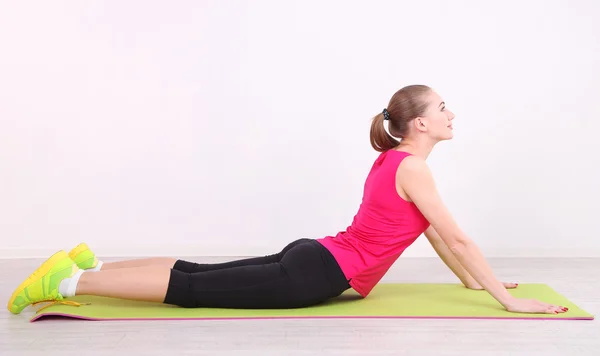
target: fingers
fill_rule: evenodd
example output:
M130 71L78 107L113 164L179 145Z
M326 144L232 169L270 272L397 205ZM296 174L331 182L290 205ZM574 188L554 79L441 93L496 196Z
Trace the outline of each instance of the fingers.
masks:
M508 310L514 312L536 313L551 314L558 314L567 312L568 308L551 304L546 303L533 299L517 299L515 304L508 306Z
M568 311L568 308L538 301L537 300L535 301L539 308L541 313L552 314L557 314L564 313Z
M516 283L503 283L505 288L510 289L512 289L517 288L518 284Z
M556 314L563 313L567 313L565 312L569 311L569 308L558 306L554 306L554 311L555 309Z
M568 311L568 308L560 306L552 305L548 304L544 307L546 307L545 312L551 314L557 314L564 313Z

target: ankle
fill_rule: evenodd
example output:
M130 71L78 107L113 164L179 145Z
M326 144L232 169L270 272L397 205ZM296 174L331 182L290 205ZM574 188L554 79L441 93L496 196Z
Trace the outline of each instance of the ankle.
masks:
M95 272L100 271L103 265L104 265L103 261L98 261L95 267L93 268L86 269L86 272Z
M68 278L64 278L59 284L58 290L60 294L64 297L71 297L75 296L77 292L77 288L82 276L83 276L85 271L80 268L73 276Z

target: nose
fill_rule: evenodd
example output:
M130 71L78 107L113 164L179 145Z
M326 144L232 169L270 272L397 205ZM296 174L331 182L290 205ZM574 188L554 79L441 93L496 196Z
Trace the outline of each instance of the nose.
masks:
M455 114L453 112L449 111L448 112L448 118L450 121L454 119L455 118Z

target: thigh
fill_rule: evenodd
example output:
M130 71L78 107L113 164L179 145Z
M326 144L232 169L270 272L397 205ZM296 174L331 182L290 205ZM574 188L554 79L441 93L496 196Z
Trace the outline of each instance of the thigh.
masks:
M273 263L278 261L278 256L276 255L271 255L259 257L248 258L225 262L212 264L197 263L181 260L177 260L172 269L187 273L196 273L213 271L253 265L263 265Z
M309 242L311 239L299 239L290 243L282 249L279 253L258 257L254 257L230 261L222 263L210 264L195 263L182 260L177 260L172 269L188 273L208 272L209 271L220 270L238 267L269 264L279 262L284 255L295 246Z
M293 296L290 292L291 282L281 264L276 262L271 264L240 266L224 269L192 273L186 273L172 269L165 303L189 307L234 308L252 309L257 308L287 308Z
M298 243L287 251L280 262L266 264L239 266L224 269L193 273L189 273L173 270L165 302L186 307L205 307L259 309L286 308L295 308L313 305L328 299L331 295L331 289L324 272L322 262L317 256L318 252L308 244Z

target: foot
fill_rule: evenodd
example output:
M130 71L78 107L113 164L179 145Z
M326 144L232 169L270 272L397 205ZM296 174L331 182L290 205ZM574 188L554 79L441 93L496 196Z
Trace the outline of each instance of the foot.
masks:
M77 265L69 257L65 251L60 251L53 255L47 260L17 288L12 295L8 303L8 310L14 314L18 314L29 305L40 302L49 301L63 300L63 296L59 292L59 287L60 283L63 279L72 277L79 269Z
M69 252L69 257L76 263L78 267L85 270L95 268L98 264L98 260L94 253L93 253L85 243L81 243Z

